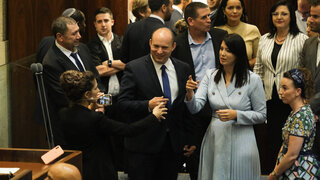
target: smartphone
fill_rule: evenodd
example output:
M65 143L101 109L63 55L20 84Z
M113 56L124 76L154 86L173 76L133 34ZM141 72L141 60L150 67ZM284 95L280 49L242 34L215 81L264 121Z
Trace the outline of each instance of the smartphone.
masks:
M110 94L103 94L103 95L99 97L98 102L98 104L105 105L103 106L108 106L112 105L112 95Z
M42 154L41 158L45 164L49 164L50 163L56 159L64 153L63 149L62 149L59 145L55 147L43 155Z

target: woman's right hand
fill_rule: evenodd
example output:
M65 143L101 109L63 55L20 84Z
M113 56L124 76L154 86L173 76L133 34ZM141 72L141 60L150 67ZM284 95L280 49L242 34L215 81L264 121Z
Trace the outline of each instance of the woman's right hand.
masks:
M186 84L186 95L187 101L190 101L191 100L194 93L194 90L198 88L199 79L198 81L193 81L192 77L193 76L189 75L189 78Z
M166 118L162 115L167 114L167 108L166 108L164 103L161 103L155 107L152 111L152 113L156 116L159 121L161 121L161 119L165 119Z

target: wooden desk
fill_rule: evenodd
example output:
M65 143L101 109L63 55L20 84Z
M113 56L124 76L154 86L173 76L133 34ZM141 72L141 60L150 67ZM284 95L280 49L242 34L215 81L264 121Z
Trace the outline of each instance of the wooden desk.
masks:
M41 156L50 150L48 149L30 149L10 148L0 148L0 167L4 167L8 168L13 167L17 167L21 169L13 175L17 177L22 173L29 174L25 170L32 170L32 179L41 180L45 178L47 174L48 168L53 164L57 162L62 162L69 163L74 165L78 168L81 173L82 171L82 155L81 151L64 150L64 154L62 155L53 162L47 165L42 162Z

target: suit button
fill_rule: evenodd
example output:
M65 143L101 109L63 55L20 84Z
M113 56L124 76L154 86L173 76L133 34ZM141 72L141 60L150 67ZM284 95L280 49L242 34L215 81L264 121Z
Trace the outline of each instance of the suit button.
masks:
M215 95L215 92L212 92L212 95Z

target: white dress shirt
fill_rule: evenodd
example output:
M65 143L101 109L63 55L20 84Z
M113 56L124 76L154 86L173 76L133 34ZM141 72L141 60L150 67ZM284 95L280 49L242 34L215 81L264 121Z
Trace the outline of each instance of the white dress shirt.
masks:
M169 58L165 64L158 64L160 63L155 62L152 56L153 55L150 55L153 63L159 80L162 90L163 91L162 73L161 67L164 65L166 66L166 72L168 76L170 86L171 94L171 104L172 104L178 95L178 85L177 76L174 65L173 64L170 58Z
M108 86L108 94L112 94L114 97L114 95L118 95L120 90L120 84L118 79L116 75L116 74L110 76ZM102 36L98 34L99 39L100 39L107 51L107 52L109 59L110 60L114 60L113 57L112 48L111 44L114 39L113 33L111 39L109 41L105 38Z
M76 61L71 55L71 53L76 53L77 56L84 70L86 70L86 69L80 57L77 52L78 50L75 48L74 52L71 51L65 48L55 41L56 46L66 55L69 59L78 69L79 70L77 63L76 65Z

